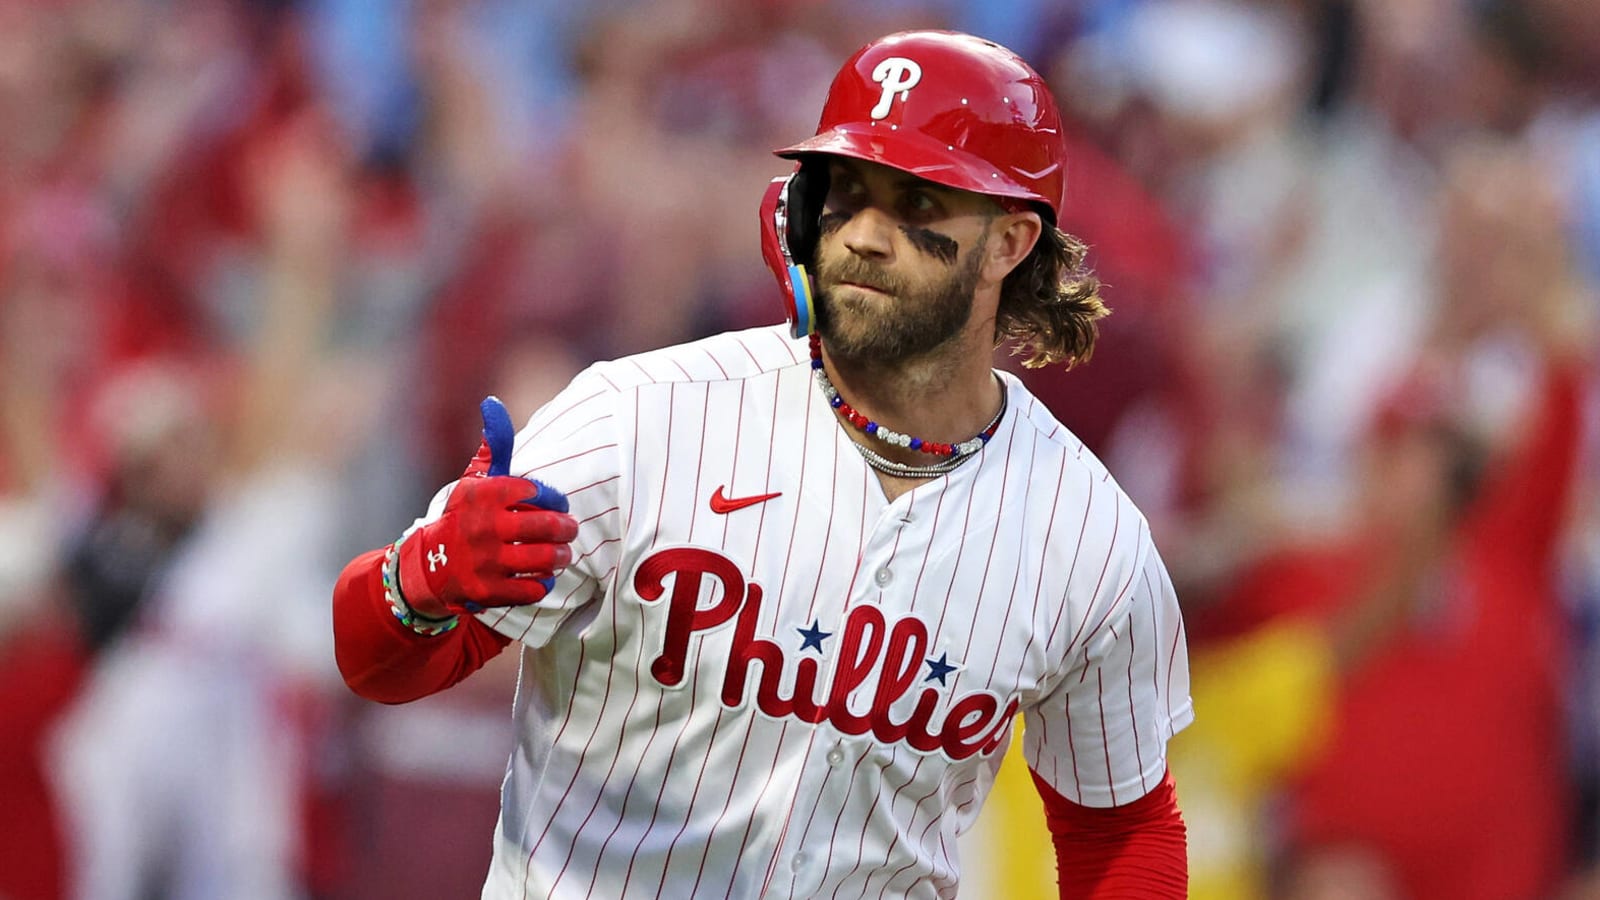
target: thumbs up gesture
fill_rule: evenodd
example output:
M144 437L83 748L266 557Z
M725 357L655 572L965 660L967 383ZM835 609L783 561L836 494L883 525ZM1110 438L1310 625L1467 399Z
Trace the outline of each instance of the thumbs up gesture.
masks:
M538 481L508 475L514 431L504 404L491 395L481 405L484 441L454 488L439 519L421 527L404 540L398 552L400 590L411 609L431 618L481 612L484 608L519 606L539 602L552 589L556 573L572 562L570 543L577 535L577 523L568 513L567 498L559 491Z

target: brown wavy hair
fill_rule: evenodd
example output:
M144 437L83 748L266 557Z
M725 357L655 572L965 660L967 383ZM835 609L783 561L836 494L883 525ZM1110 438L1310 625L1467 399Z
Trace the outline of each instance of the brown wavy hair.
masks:
M996 342L1015 341L1014 355L1023 355L1023 365L1032 369L1063 362L1068 369L1090 360L1099 331L1097 321L1111 312L1100 296L1101 283L1084 264L1088 248L1084 242L1052 225L1046 218L1039 240L1026 258L1003 281L996 322Z

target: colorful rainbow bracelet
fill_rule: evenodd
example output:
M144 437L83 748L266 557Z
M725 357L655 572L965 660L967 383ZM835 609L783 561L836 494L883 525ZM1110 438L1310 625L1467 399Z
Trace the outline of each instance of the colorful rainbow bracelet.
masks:
M399 622L418 634L431 637L446 633L456 628L459 623L458 617L453 615L445 618L436 618L427 616L414 610L407 604L399 587L398 568L399 547L405 538L401 537L387 548L381 572L384 593L393 614Z

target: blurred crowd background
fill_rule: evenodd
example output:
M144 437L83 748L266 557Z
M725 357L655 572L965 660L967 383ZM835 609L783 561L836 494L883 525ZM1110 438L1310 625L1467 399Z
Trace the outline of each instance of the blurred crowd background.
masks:
M1199 722L1171 747L1189 830L1195 898L1571 900L1600 897L1600 449L1594 279L1600 276L1600 2L1568 0L0 0L0 898L350 899L475 897L485 869L511 727L509 654L451 693L393 709L356 700L332 667L328 592L344 560L393 539L477 447L477 400L497 392L522 420L589 361L780 318L775 288L760 261L755 208L767 180L787 169L767 151L812 133L831 74L864 41L902 27L956 27L1006 43L1049 77L1069 123L1070 196L1062 227L1085 238L1114 310L1092 364L1025 378L1102 457L1148 515L1186 608ZM965 856L968 898L1049 896L1038 807L1012 761Z

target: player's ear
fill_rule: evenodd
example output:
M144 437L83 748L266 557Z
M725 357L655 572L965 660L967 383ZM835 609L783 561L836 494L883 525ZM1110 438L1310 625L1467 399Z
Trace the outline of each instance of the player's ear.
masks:
M1044 225L1038 213L1030 210L1003 214L994 218L989 224L989 234L981 276L984 281L998 284L1026 258L1040 239Z

